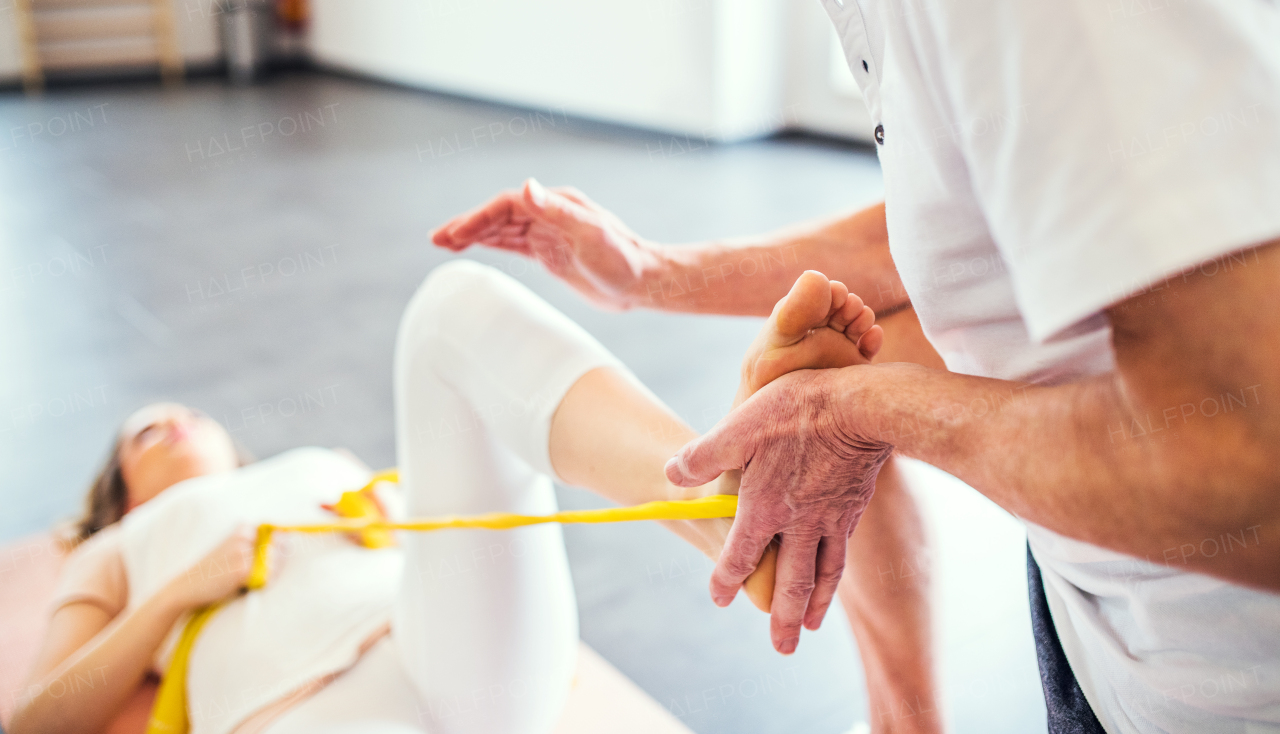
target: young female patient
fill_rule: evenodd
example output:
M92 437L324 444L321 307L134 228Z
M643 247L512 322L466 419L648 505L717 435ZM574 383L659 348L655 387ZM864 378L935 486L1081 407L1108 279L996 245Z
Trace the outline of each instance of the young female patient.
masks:
M163 671L187 612L206 603L232 598L206 625L192 653L186 682L192 734L356 732L543 733L555 727L571 683L577 647L576 604L559 526L544 525L503 532L468 530L400 534L398 548L361 549L338 534L284 536L273 549L273 577L265 589L237 596L249 571L255 523L323 522L323 504L369 480L368 468L337 452L307 447L242 467L226 430L205 415L177 404L156 404L127 418L90 500L79 546L68 560L44 645L10 727L13 734L97 731L106 726L150 670ZM396 438L401 489L379 491L392 516L555 511L552 476L624 504L716 493L721 484L688 490L667 483L663 463L695 435L594 339L514 280L468 260L437 267L413 297L400 324L395 359ZM883 339L870 310L839 284L808 271L776 309L744 360L739 402L788 370L869 362ZM719 554L731 520L668 522L669 527L714 559ZM102 681L94 687L70 685L77 677Z

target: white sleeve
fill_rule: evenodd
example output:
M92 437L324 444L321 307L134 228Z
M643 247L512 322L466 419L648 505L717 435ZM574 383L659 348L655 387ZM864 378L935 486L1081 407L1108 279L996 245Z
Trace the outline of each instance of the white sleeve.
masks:
M1010 268L1018 303L1034 340L1045 341L1111 305L1192 267L1227 268L1244 257L1207 262L1280 236L1280 10L1273 1L1183 0L1153 3L1134 0L1064 0L1060 2L939 2L930 22L940 52L942 85L975 191L994 238Z

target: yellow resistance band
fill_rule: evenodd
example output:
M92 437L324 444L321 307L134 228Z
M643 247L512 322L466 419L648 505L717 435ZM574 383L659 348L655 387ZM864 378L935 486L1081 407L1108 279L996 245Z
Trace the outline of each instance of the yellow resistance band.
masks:
M735 495L714 495L691 500L656 501L628 507L558 512L550 515L525 515L498 513L470 516L450 516L394 522L383 520L380 509L371 498L374 486L381 482L399 482L396 470L378 472L362 490L345 493L332 509L346 519L334 523L287 525L262 524L258 527L253 565L246 581L246 588L257 589L265 585L269 574L267 553L274 532L302 532L307 533L344 532L357 534L364 546L377 548L390 545L390 530L429 531L453 528L469 528L501 530L546 523L604 523L643 520L690 520L734 517L739 497ZM146 734L186 734L189 729L185 685L189 656L202 627L223 604L217 603L197 609L186 623L156 696Z

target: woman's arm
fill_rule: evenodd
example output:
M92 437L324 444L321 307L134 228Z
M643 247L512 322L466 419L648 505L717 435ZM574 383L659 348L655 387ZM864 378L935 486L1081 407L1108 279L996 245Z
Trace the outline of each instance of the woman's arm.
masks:
M251 529L240 529L207 556L142 604L115 617L91 603L75 603L62 607L53 616L30 681L14 712L10 727L12 734L38 734L58 732L88 733L103 730L146 675L155 651L182 614L193 608L227 597L241 587L252 563L254 537Z
M15 712L11 726L14 734L42 732L99 732L112 719L145 676L155 650L185 609L171 593L161 592L136 608L112 619L101 608L89 603L72 603L55 612L48 629L42 658Z

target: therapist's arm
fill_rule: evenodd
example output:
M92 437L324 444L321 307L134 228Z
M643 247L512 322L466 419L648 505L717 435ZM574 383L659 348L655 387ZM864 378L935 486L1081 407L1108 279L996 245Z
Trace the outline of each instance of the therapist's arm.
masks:
M819 624L833 593L830 544L843 544L869 498L875 472L891 450L926 461L957 476L1012 513L1060 533L1144 559L1264 589L1280 590L1280 373L1280 311L1274 307L1275 284L1280 281L1280 240L1243 253L1246 266L1219 267L1213 277L1196 270L1108 309L1117 364L1111 374L1050 388L961 375L901 363L792 373L768 385L699 440L685 447L668 466L668 476L679 485L744 466L739 516L712 579L713 596L733 596L743 573L752 570L751 545L782 532L773 618L775 644L798 635L802 620L811 629Z
M946 375L933 396L913 395L884 417L907 410L934 425L920 436L896 439L909 452L954 473L1013 513L1061 533L1162 564L1203 572L1255 587L1280 590L1280 392L1280 311L1274 308L1276 283L1280 281L1279 239L1244 254L1246 266L1220 267L1212 277L1198 270L1173 279L1164 288L1132 298L1108 310L1117 362L1115 371L1099 378L1055 388L1026 388ZM987 416L956 414L960 399L972 400L993 389L1021 395Z
M639 237L615 216L571 187L548 189L531 180L521 189L501 192L490 201L451 220L432 234L434 244L457 251L479 244L532 257L597 305L616 310L639 308L707 314L767 316L804 270L813 269L842 282L880 315L905 306L907 298L889 252L883 204L756 236L668 246Z
M639 237L615 216L572 188L544 189L531 180L520 190L502 192L489 202L448 222L433 234L435 244L457 251L476 243L533 257L597 305L618 310L641 307L684 312L767 316L804 269L816 269L846 284L876 311L886 339L876 361L908 361L942 369L942 362L922 332L889 256L883 204L757 237L680 246L661 245ZM863 659L874 733L945 732L934 654L929 539L916 497L891 460L877 485L876 501L864 513L863 532L848 548L849 569L839 587Z

